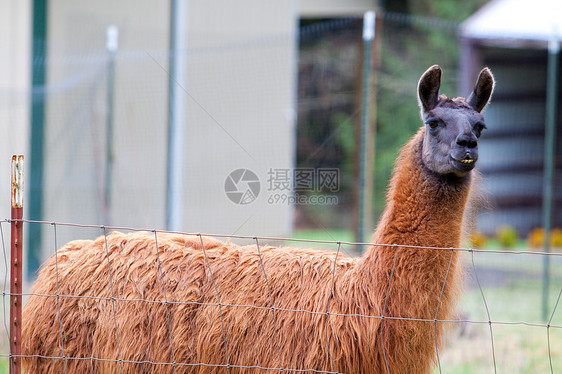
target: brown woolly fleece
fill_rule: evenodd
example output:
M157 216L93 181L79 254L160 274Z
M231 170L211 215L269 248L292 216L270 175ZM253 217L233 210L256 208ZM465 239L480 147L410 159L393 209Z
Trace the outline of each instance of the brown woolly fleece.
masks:
M68 243L41 270L24 310L22 354L32 356L23 359L25 373L63 373L89 373L268 373L280 371L236 366L257 366L264 368L335 371L350 374L389 373L429 373L434 363L436 345L443 339L443 323L433 323L433 319L450 319L460 278L457 254L447 250L403 248L398 245L459 247L463 215L470 186L470 176L462 178L437 176L424 166L420 155L424 133L423 127L402 150L389 189L387 207L371 242L397 245L371 246L363 257L354 259L340 254L335 264L334 291L330 296L336 254L312 249L260 247L263 270L256 245L243 247L205 237L157 233L158 258L154 233L112 234L107 237L109 260L106 255L106 238ZM180 365L154 365L150 362L175 362ZM430 321L401 320L393 317L403 317ZM35 356L60 357L67 359L42 358ZM160 261L163 281L157 267Z

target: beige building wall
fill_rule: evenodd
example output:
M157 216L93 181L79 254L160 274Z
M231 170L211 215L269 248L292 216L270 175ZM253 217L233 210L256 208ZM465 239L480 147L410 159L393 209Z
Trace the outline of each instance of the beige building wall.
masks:
M166 65L166 55L169 44L169 2L142 0L76 2L71 0L56 0L50 2L47 22L49 43L47 72L48 96L46 107L44 203L44 219L50 221L90 224L116 225L143 228L163 228L164 214L167 131L167 73L153 59L157 59ZM115 64L113 140L112 159L112 176L110 186L110 205L105 204L106 171L107 163L109 55L106 51L106 33L109 26L116 26L119 31L119 46ZM60 227L57 233L59 245L71 239L99 235L102 231ZM52 253L53 231L51 227L43 227L43 250Z
M166 229L166 195L170 18L170 1L138 0L79 2L68 0L51 0L48 9L48 49L44 184L44 219L50 221ZM189 1L184 18L187 22L186 81L181 83L186 114L184 142L184 190L182 231L231 235L288 236L292 231L293 208L289 201L294 191L272 191L272 173L293 170L295 157L298 21L300 16L331 16L359 14L372 8L372 2L364 0L349 2L344 6L337 2L300 1L258 2L247 0ZM119 29L119 49L116 56L112 163L113 171L110 186L111 203L105 206L107 161L108 69L109 56L105 49L107 28L113 25ZM225 194L225 180L235 169L249 169L259 177L260 193L250 204L236 204ZM57 227L57 245L76 238L94 237L102 232L98 229L81 229ZM43 231L43 255L52 254L55 233L53 227L44 226ZM24 3L11 0L11 14L17 13ZM23 124L29 122L23 111L18 115ZM12 69L23 65L14 61Z
M300 16L304 18L327 17L356 16L360 15L368 11L376 10L378 1L376 0L348 0L344 1L340 0L300 0L299 5Z
M166 194L170 13L169 2L129 0L117 3L107 0L86 3L69 0L51 1L48 20L49 58L47 73L49 88L46 112L44 219L50 221L115 225L128 227L166 229ZM189 2L185 17L187 24L187 78L183 99L185 106L183 231L221 234L288 235L292 228L292 207L288 204L270 204L266 193L267 173L270 168L292 169L294 163L297 42L297 10L294 2L215 1ZM110 207L104 207L107 123L108 56L105 50L105 33L110 24L119 27L119 49L116 62L113 170ZM255 201L246 205L234 204L225 194L225 181L231 171L246 167L259 175L262 190ZM71 239L98 236L102 231L57 227L58 246ZM43 256L52 253L54 232L52 227L43 227Z
M290 175L294 169L296 134L296 105L298 50L298 27L299 17L360 15L366 11L374 9L375 1L370 0L340 1L257 1L246 0L230 1L190 2L187 14L189 55L187 64L186 103L187 112L185 160L186 191L184 209L184 227L186 231L265 236L287 236L292 232L293 209L289 201L293 196L293 190L273 190L272 185L278 181L274 174L288 170ZM260 193L254 202L244 205L236 204L229 200L224 191L226 178L232 171L240 168L249 169L259 177Z
M13 154L26 154L28 147L28 132L30 93L29 88L30 84L31 36L31 11L30 0L2 0L0 4L0 153L0 219L3 220L10 217L10 176L11 158Z
M297 44L297 5L295 1L272 2L243 1L222 1L190 2L188 13L188 44L190 51L188 61L186 145L184 225L186 230L226 234L285 236L291 233L293 208L289 204L271 203L270 197L273 191L268 191L268 170L273 169L292 169L294 165L296 84ZM258 175L261 191L254 202L244 205L233 203L225 194L225 180L232 171L241 168L248 169Z

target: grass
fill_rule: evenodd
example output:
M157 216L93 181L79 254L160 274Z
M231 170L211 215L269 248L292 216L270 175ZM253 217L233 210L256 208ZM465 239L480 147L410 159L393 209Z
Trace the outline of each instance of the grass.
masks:
M544 324L541 315L541 293L537 291L537 285L530 285L523 279L512 284L494 287L482 287L490 313L491 329L489 324L466 323L455 327L441 355L442 373L513 373L543 373L550 372L550 358L554 368L562 368L562 330L554 328L550 328L550 357L546 327L529 326L522 323ZM468 290L463 296L459 308L463 320L488 321L487 313L483 302L483 298L479 288ZM555 318L551 323L560 325L560 318ZM552 287L550 294L554 295L559 291ZM493 352L492 349L492 332L493 336ZM496 323L505 322L510 324Z
M355 242L355 238L351 232L347 230L300 230L293 232L295 233L291 236L295 239L320 240L331 241Z
M550 284L546 308L546 320L543 315L543 255L480 253L474 256L474 264L482 289L478 287L472 265L472 256L465 254L465 263L469 273L467 287L458 307L462 319L478 321L493 321L492 325L471 323L455 327L442 353L442 373L550 373L552 364L553 370L562 367L562 329L554 327L549 329L550 341L548 339L546 327L532 325L546 325L552 316L551 326L562 326L562 304L552 314L562 286L562 268L559 258L551 258Z

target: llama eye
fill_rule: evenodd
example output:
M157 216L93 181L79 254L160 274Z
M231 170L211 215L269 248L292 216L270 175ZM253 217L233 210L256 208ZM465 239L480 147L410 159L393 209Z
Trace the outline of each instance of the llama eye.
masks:
M431 129L435 129L439 124L439 121L434 119L430 119L425 122Z
M484 123L480 122L479 122L474 126L474 131L477 137L479 137L484 129L486 129L486 125Z

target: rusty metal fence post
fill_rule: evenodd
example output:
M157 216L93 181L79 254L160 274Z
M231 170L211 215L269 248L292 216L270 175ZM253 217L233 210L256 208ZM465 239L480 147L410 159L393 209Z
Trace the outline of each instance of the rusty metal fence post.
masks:
M22 155L14 155L12 158L11 173L11 254L10 277L10 374L21 373L21 343L22 299L22 270L23 224L22 220L23 216L23 167L24 159Z

